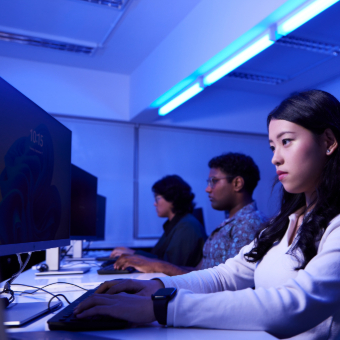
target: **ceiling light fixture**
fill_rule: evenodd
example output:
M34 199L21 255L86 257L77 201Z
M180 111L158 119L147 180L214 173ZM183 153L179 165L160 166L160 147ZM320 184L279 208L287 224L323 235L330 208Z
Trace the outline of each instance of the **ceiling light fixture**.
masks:
M88 46L75 44L54 40L43 38L35 37L31 36L0 31L0 40L11 42L13 42L30 45L54 49L55 50L60 50L87 54L91 54L95 50L95 46Z
M119 9L119 10L122 9L127 1L121 0L81 0L84 1L98 4L105 5L111 7L113 7Z
M287 79L280 78L254 74L247 73L241 72L235 72L235 71L228 74L228 77L230 77L244 80L256 82L271 85L277 85L282 83L286 81Z
M284 36L279 39L276 43L283 46L296 48L312 52L330 55L334 56L338 56L340 53L340 46L322 42L310 40L289 35L290 36Z
M236 54L203 78L204 85L208 86L214 83L241 65L273 44L275 42L271 38L269 33L256 40L241 51L236 53Z
M307 2L307 5L300 7L274 25L265 33L255 39L218 65L217 65L204 74L200 76L200 80L182 92L183 87L190 81L191 85L194 80L189 78L183 80L168 91L151 104L151 107L158 107L164 104L167 100L172 99L158 110L159 115L165 115L173 110L177 107L203 90L203 88L212 84L233 71L246 62L270 46L279 39L282 38L281 44L287 44L293 47L302 48L312 50L318 49L318 52L336 55L338 54L337 46L314 46L315 44L311 42L293 41L288 41L283 37L314 17L340 0L312 0ZM240 72L231 76L249 80L277 84L284 81L280 79L269 79L269 77L260 78L257 76L246 76ZM199 92L194 93L194 89Z
M285 19L278 24L277 32L281 35L286 35L302 25L328 8L340 0L316 0L311 2L307 5L301 8L296 11L286 19Z
M202 91L204 88L201 82L201 81L195 83L185 90L159 109L159 115L163 116L167 114L182 104Z

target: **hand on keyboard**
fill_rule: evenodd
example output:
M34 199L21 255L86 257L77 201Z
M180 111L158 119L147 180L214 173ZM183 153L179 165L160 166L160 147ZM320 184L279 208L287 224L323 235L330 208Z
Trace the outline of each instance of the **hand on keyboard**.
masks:
M114 266L113 265L116 261L118 258L112 258L112 259L105 261L99 266L101 267L105 267L110 265Z
M109 329L116 329L125 328L130 326L130 322L117 318L113 318L107 315L100 315L96 314L83 319L77 318L73 312L74 308L78 306L80 302L84 301L85 299L94 294L94 290L90 290L85 293L62 310L56 314L47 322L50 330L60 330L83 331L89 331Z
M116 294L124 292L137 295L150 297L153 294L159 289L164 287L163 283L159 280L144 280L122 279L114 280L103 282L97 289L94 293L101 294Z
M102 315L138 323L148 323L156 320L153 309L153 303L150 296L142 296L133 294L121 293L116 295L104 294L94 294L79 304L74 310L75 317L81 319L95 316Z
M122 254L117 260L114 265L115 270L116 269L124 269L128 267L132 267L141 272L148 273L162 272L162 270L159 270L159 265L163 263L164 262L157 259L153 259L140 255L126 255Z

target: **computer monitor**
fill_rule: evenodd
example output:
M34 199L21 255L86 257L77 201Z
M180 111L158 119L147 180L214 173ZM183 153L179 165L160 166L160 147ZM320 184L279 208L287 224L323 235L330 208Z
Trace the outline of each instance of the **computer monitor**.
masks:
M72 163L71 170L71 219L70 236L71 240L77 240L80 242L72 242L73 246L73 259L82 259L82 240L92 241L97 239L97 232L96 228L97 220L97 177L82 169Z
M0 77L0 238L0 255L7 255L64 246L69 244L70 231L71 173L71 131L18 91Z
M69 244L70 228L71 180L71 131L0 77L0 255L7 255L28 252L50 248L56 249ZM19 314L21 304L11 305L11 313L15 308Z
M97 177L82 169L72 163L71 168L71 219L70 238L73 240L96 240L97 237L96 232L97 206Z
M96 241L104 241L105 239L105 227L106 207L106 197L103 196L98 194L97 197L97 207L96 226Z

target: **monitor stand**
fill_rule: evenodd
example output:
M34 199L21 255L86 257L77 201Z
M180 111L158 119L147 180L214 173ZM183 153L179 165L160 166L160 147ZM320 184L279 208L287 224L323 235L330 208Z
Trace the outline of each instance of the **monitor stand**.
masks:
M75 261L96 261L96 258L94 257L83 257L83 241L81 240L76 240L78 241L72 240L71 242L73 250L73 254L72 257L69 257L65 259L66 262Z
M35 273L36 276L57 275L64 275L83 274L89 271L91 267L87 266L77 266L60 267L60 250L61 249L57 248L46 249L46 262L47 268L43 271L39 271Z
M64 259L68 262L71 261L96 261L96 258L94 257L83 257L83 241L81 240L73 240L72 239L71 244L73 248L73 253L72 257Z

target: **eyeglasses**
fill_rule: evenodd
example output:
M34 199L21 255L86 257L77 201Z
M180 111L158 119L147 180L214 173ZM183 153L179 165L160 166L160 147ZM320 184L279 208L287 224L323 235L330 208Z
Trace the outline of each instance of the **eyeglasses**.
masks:
M223 179L232 179L235 177L231 176L225 176L227 177L220 178L216 178L214 177L207 179L207 183L210 188L213 188L217 183L219 181Z
M157 205L159 201L160 201L162 197L161 195L157 195L156 197L155 195L155 202Z

